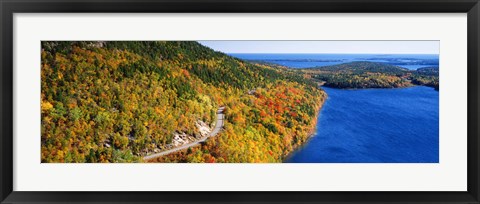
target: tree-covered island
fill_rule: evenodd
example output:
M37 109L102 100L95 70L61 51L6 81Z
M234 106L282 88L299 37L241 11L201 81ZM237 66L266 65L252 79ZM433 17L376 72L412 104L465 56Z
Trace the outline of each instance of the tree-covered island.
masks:
M430 67L420 68L416 70L410 70L397 66L384 63L361 61L347 63L329 66L300 69L299 71L308 77L317 80L324 86L338 88L354 88L358 89L365 88L396 88L407 87L417 85L423 85L433 87L437 90L439 89L439 76L438 67Z

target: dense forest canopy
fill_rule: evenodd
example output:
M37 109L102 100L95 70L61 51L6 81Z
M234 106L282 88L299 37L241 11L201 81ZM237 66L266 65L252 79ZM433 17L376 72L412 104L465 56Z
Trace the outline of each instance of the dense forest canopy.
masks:
M163 162L280 162L286 155L305 142L314 129L317 115L326 95L316 84L293 71L267 65L249 63L212 50L196 42L184 41L142 41L83 42L43 41L41 56L41 162L143 162L142 156L174 147L175 135L186 134L192 141L201 137L198 124L205 124L213 128L218 107L225 106L225 126L222 132L202 145L158 159Z
M361 61L359 61L342 64L304 69L299 70L314 79L318 79L326 86L338 88L393 88L406 87L414 85L424 85L433 87L438 90L439 86L439 76L438 67L430 67L420 68L416 70L409 70L405 68L384 63Z

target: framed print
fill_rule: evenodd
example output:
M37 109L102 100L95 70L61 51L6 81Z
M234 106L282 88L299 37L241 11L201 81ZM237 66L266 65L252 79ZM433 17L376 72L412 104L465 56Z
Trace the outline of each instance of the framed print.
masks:
M68 1L2 1L2 54L1 203L40 203L63 202L100 203L124 202L187 203L236 202L259 203L344 203L348 202L463 203L479 203L478 176L478 35L478 1L337 1L229 1L105 1L69 2Z

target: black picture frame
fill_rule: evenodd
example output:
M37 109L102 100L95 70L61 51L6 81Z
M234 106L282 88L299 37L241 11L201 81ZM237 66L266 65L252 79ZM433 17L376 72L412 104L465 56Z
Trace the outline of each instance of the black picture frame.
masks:
M0 139L1 143L0 160L0 203L65 203L69 202L84 203L379 203L479 203L479 120L479 60L480 56L479 47L479 20L480 6L478 0L386 0L382 1L374 0L264 0L233 0L229 1L215 0L104 0L0 0L1 20L1 51L0 60L1 64L0 115ZM468 190L464 192L25 192L13 191L13 108L15 104L13 100L13 14L18 13L135 13L156 12L175 13L202 12L223 13L227 12L246 13L262 12L271 13L314 13L319 12L340 13L467 13L468 23L468 155Z

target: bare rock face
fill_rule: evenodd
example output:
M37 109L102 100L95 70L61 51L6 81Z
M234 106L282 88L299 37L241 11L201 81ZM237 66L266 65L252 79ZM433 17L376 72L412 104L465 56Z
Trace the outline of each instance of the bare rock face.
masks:
M94 42L89 42L87 45L87 47L93 47L100 48L105 46L106 44L106 42L104 41L98 41Z
M201 136L201 137L205 137L209 135L212 130L210 128L206 123L200 120L198 120L195 125L196 125Z
M175 147L183 145L189 143L190 141L187 135L185 134L187 133L181 132L176 132L174 133L173 142L173 146L175 146Z
M204 122L200 120L198 120L195 124L198 129L198 133L196 133L193 135L188 135L184 132L176 132L173 134L173 138L172 143L166 146L166 149L169 149L175 147L181 146L195 141L202 138L209 136L210 132L212 131L208 125Z

